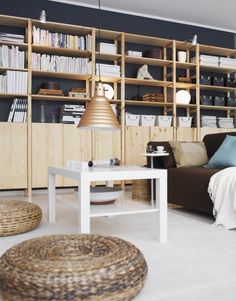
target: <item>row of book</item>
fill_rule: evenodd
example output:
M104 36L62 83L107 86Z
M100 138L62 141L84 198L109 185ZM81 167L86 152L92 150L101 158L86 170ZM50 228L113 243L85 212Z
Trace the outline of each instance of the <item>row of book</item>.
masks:
M24 68L25 62L25 53L24 51L20 51L18 46L14 46L10 47L6 45L1 45L0 48L0 67L11 68Z
M88 58L81 58L71 57L52 55L41 54L37 53L33 53L32 56L32 66L33 70L53 71L54 72L67 72L72 73L87 74L91 74L91 63Z
M51 31L39 28L35 26L33 28L33 44L39 45L56 47L74 49L86 50L91 51L92 47L92 36L89 34L83 36L66 34L66 33L51 32Z
M78 125L83 114L85 110L85 106L84 105L68 104L64 104L60 109L60 111L59 122L65 124L74 124Z
M24 35L20 34L16 34L8 33L0 32L0 41L4 42L4 41L8 42L19 43L24 43Z
M27 112L27 99L23 98L14 98L12 103L10 111L8 117L8 122L26 122Z
M3 93L12 93L27 94L27 80L28 72L16 71L7 70L4 75L0 75L0 92Z

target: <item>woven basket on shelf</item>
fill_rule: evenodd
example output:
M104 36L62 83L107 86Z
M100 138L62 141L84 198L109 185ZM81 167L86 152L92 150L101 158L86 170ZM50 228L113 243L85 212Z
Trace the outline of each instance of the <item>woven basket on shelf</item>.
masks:
M138 180L133 180L132 183L132 199L134 200L146 202L150 202L151 198L150 189L150 184L148 179L140 179Z
M35 204L29 202L16 200L0 200L0 236L6 236L13 235L29 231L36 228L39 224L41 220L42 216L42 212L40 207Z
M142 288L146 279L148 268L143 255L135 246L124 240L115 237L96 235L74 234L76 235L53 235L36 238L25 241L9 249L0 259L0 289L2 293L4 301L31 301L35 300L40 301L54 300L61 301L72 300L70 301L83 300L110 301L131 300L137 295Z

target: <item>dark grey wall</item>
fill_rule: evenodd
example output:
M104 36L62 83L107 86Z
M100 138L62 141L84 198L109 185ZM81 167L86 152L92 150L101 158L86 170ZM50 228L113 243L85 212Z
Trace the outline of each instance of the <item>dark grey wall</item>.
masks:
M104 11L99 12L97 9L88 8L65 4L61 3L51 2L47 0L0 0L0 14L6 14L27 17L38 18L41 10L46 9L48 17L48 20L87 26L91 26L109 29L134 33L144 34L174 39L185 40L191 38L194 34L198 34L198 40L200 43L220 46L225 47L234 48L234 35L231 33L181 24L136 16L112 12Z

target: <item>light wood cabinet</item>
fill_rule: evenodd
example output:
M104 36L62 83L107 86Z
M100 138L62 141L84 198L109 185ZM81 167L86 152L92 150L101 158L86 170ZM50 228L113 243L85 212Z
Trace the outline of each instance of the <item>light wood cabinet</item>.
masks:
M25 188L27 188L27 125L19 123L4 123L0 122L0 141L1 149L0 172L0 189Z
M47 187L48 183L48 166L62 166L64 162L63 161L63 124L51 124L33 123L32 126L32 186L36 188L43 187ZM63 186L63 180L61 177L57 177L56 182L56 186Z

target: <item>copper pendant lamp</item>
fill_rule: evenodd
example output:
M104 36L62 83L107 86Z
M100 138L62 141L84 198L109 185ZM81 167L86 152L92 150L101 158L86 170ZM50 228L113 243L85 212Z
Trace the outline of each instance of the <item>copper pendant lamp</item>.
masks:
M78 126L79 128L98 129L116 130L120 129L120 125L112 109L108 99L105 96L105 91L102 83L98 82L95 89L95 95L90 101L86 110L82 116L82 117Z
M107 97L105 97L105 90L101 81L100 66L100 62L98 65L99 77L99 81L95 87L95 94L91 99L77 127L83 129L92 129L115 130L120 130L120 125L113 111L109 101ZM100 4L100 0L99 1L99 11L101 11ZM99 50L98 58L100 59L100 48ZM100 28L99 30L99 40L100 38Z

